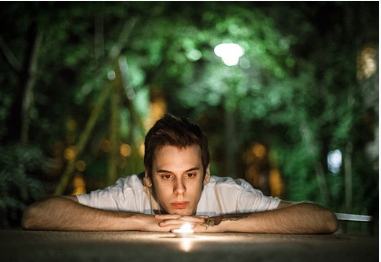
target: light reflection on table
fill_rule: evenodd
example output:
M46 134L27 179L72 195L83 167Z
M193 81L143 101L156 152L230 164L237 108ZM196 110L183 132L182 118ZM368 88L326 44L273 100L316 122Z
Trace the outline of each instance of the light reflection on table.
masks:
M378 261L378 237L335 235L276 235L272 234L216 233L205 234L195 233L191 236L186 238L177 238L171 233L156 233L131 231L123 232L63 232L8 230L0 231L0 261L34 261L42 262L53 261L57 262L110 261L114 262L137 261L174 262L189 261L206 262L217 261L221 262L226 261L242 262L265 261L282 262L286 261L301 262L313 262L317 261L332 262L342 261L351 262L359 261L363 262L370 261Z
M184 251L185 252L187 252L191 250L193 242L192 243L193 239L191 238L181 238L180 243L180 249Z

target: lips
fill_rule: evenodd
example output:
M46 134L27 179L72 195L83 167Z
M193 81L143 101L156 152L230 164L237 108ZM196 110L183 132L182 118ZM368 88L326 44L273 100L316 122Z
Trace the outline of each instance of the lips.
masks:
M172 205L171 206L176 209L185 209L189 204L189 202L174 202L170 204Z

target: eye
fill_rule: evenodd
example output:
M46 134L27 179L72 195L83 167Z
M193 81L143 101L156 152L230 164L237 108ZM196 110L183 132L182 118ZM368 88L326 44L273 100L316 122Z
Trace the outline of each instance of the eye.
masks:
M196 177L197 173L188 173L185 175L189 178L191 178Z
M172 175L168 174L164 174L161 176L163 180L168 180L172 178Z

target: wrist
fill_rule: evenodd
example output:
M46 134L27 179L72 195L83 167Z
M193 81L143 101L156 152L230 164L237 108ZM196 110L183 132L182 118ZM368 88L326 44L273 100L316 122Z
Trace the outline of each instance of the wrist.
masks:
M219 225L222 221L223 217L221 215L219 216L209 217L204 220L204 225L206 226L206 230L209 226L215 226Z

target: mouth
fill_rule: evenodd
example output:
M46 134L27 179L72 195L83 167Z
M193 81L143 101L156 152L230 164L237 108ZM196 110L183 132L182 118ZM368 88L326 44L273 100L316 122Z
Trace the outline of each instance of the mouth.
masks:
M179 202L175 202L171 203L171 206L176 209L183 209L187 208L187 207L189 204L189 202L185 201L177 201Z

